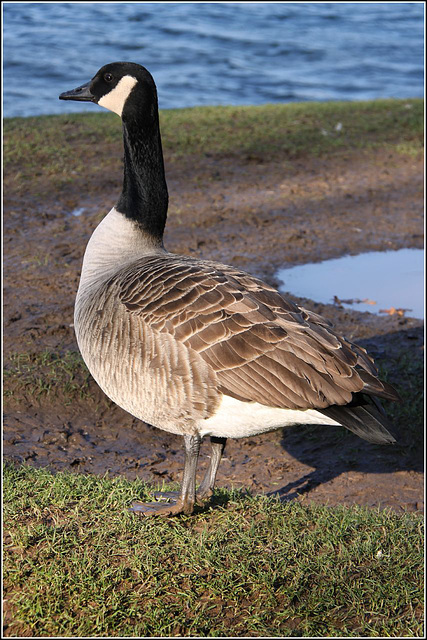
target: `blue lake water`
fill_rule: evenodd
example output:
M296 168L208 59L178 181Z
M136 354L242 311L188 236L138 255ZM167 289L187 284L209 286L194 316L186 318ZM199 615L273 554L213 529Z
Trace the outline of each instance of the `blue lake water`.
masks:
M405 248L397 251L371 252L324 261L319 263L307 264L279 270L276 275L283 284L279 287L280 291L289 292L297 296L309 298L315 301L332 304L337 297L336 303L342 303L344 307L378 314L395 309L402 309L407 317L424 318L424 250Z
M58 93L87 81L104 64L118 60L139 62L150 70L157 83L161 109L210 104L231 104L235 105L314 100L359 100L383 97L421 97L423 93L423 59L424 3L255 3L142 3L134 2L44 3L7 3L3 5L4 89L4 116L22 116L92 110L94 105L57 101Z

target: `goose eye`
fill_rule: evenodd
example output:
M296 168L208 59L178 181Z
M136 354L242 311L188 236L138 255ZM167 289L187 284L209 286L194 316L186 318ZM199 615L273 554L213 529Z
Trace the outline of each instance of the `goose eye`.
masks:
M108 73L105 73L104 75L104 79L106 82L110 82L114 79L113 78L112 74Z

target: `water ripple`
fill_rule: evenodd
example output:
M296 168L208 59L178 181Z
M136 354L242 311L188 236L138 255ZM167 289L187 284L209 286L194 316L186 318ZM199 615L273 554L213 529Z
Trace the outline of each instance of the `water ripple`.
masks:
M145 3L7 3L3 5L4 29L4 116L20 116L93 110L93 105L57 101L59 93L89 79L102 65L115 60L129 60L143 64L155 75L161 108L170 108L209 104L259 104L274 101L333 100L356 100L380 97L415 97L423 95L423 7L420 3Z

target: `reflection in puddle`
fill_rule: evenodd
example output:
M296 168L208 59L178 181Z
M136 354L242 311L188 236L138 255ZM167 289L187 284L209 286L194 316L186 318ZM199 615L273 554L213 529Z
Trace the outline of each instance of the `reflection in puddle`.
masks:
M397 251L372 252L330 260L319 263L302 265L287 269L280 269L276 275L283 283L278 290L283 292L287 291L296 296L309 298L315 301L332 304L335 296L345 307L378 314L381 310L406 309L405 315L409 317L424 318L424 251L419 249L402 249ZM343 303L344 300L353 301L353 304Z
M76 216L74 217L79 217L85 210L85 208L83 207L79 208L77 208L72 211L71 210L71 215Z

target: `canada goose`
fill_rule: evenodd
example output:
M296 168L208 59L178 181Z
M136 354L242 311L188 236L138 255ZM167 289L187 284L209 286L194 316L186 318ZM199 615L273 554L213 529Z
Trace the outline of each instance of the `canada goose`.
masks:
M297 424L341 425L374 444L395 442L377 397L398 400L398 394L389 384L379 379L373 361L364 350L335 333L329 321L289 301L262 281L231 266L170 253L162 245L168 202L159 125L157 95L153 78L145 68L135 63L117 62L103 66L87 84L61 94L59 99L95 102L122 117L124 142L124 177L121 198L93 232L85 252L75 308L75 330L81 354L96 382L114 402L141 420L184 437L185 459L182 487L179 495L164 494L171 502L133 503L131 511L146 515L192 514L195 502L211 497L216 474L227 437L238 438ZM196 468L201 438L211 436L212 454L208 471L196 494Z

